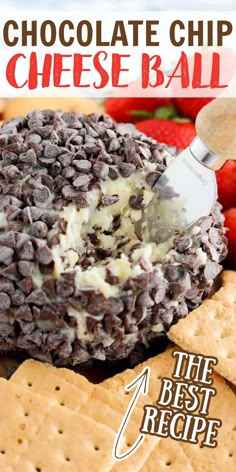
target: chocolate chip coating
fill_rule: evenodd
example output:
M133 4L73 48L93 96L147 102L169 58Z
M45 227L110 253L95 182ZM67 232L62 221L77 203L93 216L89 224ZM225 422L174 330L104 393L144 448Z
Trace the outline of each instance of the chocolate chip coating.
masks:
M171 150L139 132L130 124L116 124L106 115L72 113L49 110L31 111L26 117L14 118L0 127L0 350L23 351L36 358L59 365L72 366L91 360L113 361L128 358L134 362L141 361L146 348L164 338L170 326L198 305L209 293L214 280L221 269L220 263L227 254L225 232L220 208L217 202L211 215L199 221L196 231L177 234L164 254L159 254L158 249L143 242L136 233L136 224L143 209L153 197L158 198L155 188L159 177L174 158L175 150Z

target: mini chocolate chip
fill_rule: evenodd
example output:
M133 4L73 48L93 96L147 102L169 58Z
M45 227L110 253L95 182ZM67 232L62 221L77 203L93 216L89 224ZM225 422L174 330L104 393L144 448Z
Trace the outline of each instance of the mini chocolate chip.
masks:
M62 165L64 167L68 167L71 163L73 159L74 155L72 152L68 152L61 154L58 158L58 159Z
M24 277L26 277L32 273L33 267L33 263L32 263L28 261L20 261L18 264L18 270L20 274Z
M116 155L112 154L110 156L111 158L111 162L114 164L118 165L123 162L124 162L125 158L125 156L123 155Z
M41 214L41 220L45 223L50 227L54 225L58 220L59 219L59 215L53 212L45 211Z
M67 185L68 182L67 181L62 175L60 175L56 177L54 181L54 189L56 192L60 192L63 187Z
M92 170L93 175L98 178L104 179L108 176L109 172L109 166L103 162L101 161L97 162L96 161L93 165Z
M122 300L118 298L112 297L110 297L106 302L104 308L106 313L112 316L112 315L116 315L122 312L124 308L124 305Z
M69 185L65 185L62 189L62 194L65 199L70 200L74 199L78 192L72 187L74 186Z
M109 176L112 180L116 180L119 176L120 175L119 172L118 168L115 166L109 166Z
M84 192L80 191L82 192L77 192L75 197L74 199L77 207L80 208L87 208L89 205L87 198L86 192Z
M41 180L43 185L47 187L52 191L53 190L54 182L53 178L50 175L46 174L47 175L42 175Z
M50 167L50 168L49 172L52 177L55 177L59 175L61 171L62 167L60 163L60 162L57 161L53 163Z
M119 283L119 277L118 277L112 273L113 272L109 269L106 269L106 279L105 279L107 283L109 283L111 285L115 285Z
M15 281L19 280L20 277L17 270L17 264L15 263L13 263L11 264L2 270L1 270L0 274L6 278L10 280Z
M28 260L26 261L34 260L34 249L31 241L26 241L24 245L17 250L18 256L21 258L19 259Z
M62 171L62 176L66 179L70 179L74 176L76 172L75 169L71 166L69 166L65 168Z
M176 238L174 241L175 246L178 252L183 253L190 247L191 247L192 243L191 239L190 237L185 235L186 236L179 237L181 238Z
M8 315L4 310L4 313L1 309L0 312L0 324L3 323L8 323L9 319Z
M40 312L39 320L49 320L56 321L57 317L57 313L49 306L47 305L45 306L44 306Z
M67 227L68 223L67 222L64 218L60 218L58 222L58 225L60 230L62 234L66 234Z
M76 187L81 187L89 183L90 181L90 177L87 175L79 175L73 182L73 186Z
M9 296L5 293L4 292L0 292L0 300L1 308L3 311L8 310L11 304L11 300Z
M109 154L103 149L102 149L99 153L97 157L97 161L101 161L104 162L108 164L112 164L113 162L112 156Z
M53 235L55 236L52 236L50 240L48 241L48 245L51 249L54 246L59 244L60 240L58 235Z
M155 185L161 174L159 172L153 171L155 172L150 172L146 177L146 181L149 186L152 187Z
M48 232L48 228L46 224L47 223L45 223L41 221L38 221L34 223L33 224L31 227L31 231L32 235L36 237L37 238L44 238L46 237Z
M53 279L49 279L45 281L44 282L42 286L42 287L46 294L50 299L56 299L56 294L55 281Z
M3 262L7 260L13 256L14 252L14 250L12 248L5 246L0 245L0 262Z
M28 321L31 321L32 319L32 313L30 308L29 305L25 304L23 305L17 309L14 315L14 317L16 320L21 319Z
M18 320L18 322L23 333L27 335L31 333L35 328L35 323L33 322L29 322L21 320Z
M23 178L23 174L17 167L13 165L11 165L4 167L1 171L8 182L14 182L18 180Z
M23 219L24 222L33 224L31 223L34 221L36 221L40 219L42 212L43 211L39 208L33 206L31 207L28 206L24 208L22 213ZM18 235L18 238L20 238L20 235ZM27 237L28 239L28 236Z
M105 302L106 300L103 294L101 293L99 293L93 292L90 297L89 299L89 303L87 306L87 312L95 316L104 313Z
M32 166L36 165L37 160L35 152L33 149L29 149L26 153L23 153L19 155L19 161L30 165Z
M32 143L37 145L38 144L41 142L41 136L40 138L39 134L35 133L31 132L33 133L28 134L28 143L32 144Z
M96 142L92 143L94 142L89 142L84 145L84 149L86 152L86 153L90 155L91 154L95 154L99 152L100 151L100 147L96 145Z
M183 275L184 269L180 264L172 264L170 263L166 265L164 273L168 281L175 281L177 280Z
M117 151L119 148L120 150L120 144L118 140L119 139L113 138L112 138L109 143L107 149L109 153Z
M35 205L40 208L44 208L48 206L51 196L51 195L50 191L48 187L41 185L43 186L38 186L38 187L34 189L33 194Z
M53 259L52 254L50 249L46 244L45 246L39 247L36 252L35 255L36 258L38 262L42 264L47 265L51 263Z
M46 296L42 289L36 289L25 299L26 303L32 303L36 305L42 305L46 304Z
M151 152L149 148L144 146L145 145L140 145L139 147L139 151L142 156L146 159L147 159L148 161L151 156Z
M6 323L1 323L0 326L0 336L3 338L5 338L9 336L13 333L14 329L15 328L11 325ZM8 348L9 350L9 347Z
M119 170L122 177L127 178L131 176L134 172L136 169L135 165L134 165L130 163L123 163L123 162L119 164Z
M74 160L73 162L73 166L75 166L78 171L84 173L88 173L90 170L92 165L90 161L83 159L79 159L81 160Z
M17 281L17 285L24 293L29 294L31 292L32 288L32 280L31 276L27 276L27 277L23 279L18 282Z
M119 195L117 194L113 194L115 195L103 195L102 198L102 204L105 206L109 206L114 204L118 202L119 200Z
M14 293L15 288L13 282L5 278L1 277L0 278L0 290L1 292L5 292L11 295Z
M44 156L48 158L56 158L61 152L61 148L53 144L46 144L44 151Z
M12 248L13 250L16 246L16 237L15 232L11 231L8 232L0 236L0 245L6 246Z
M11 301L13 305L19 306L23 304L25 299L25 295L24 294L21 290L17 289L11 297Z
M166 291L164 283L160 284L159 284L157 288L154 291L154 300L156 304L162 302L165 296Z
M150 296L148 292L142 292L137 298L137 305L144 306L148 308L152 307L154 304L154 302Z
M140 156L138 155L140 154L135 153L134 154L128 155L127 158L127 162L133 164L137 169L139 168L143 168L144 166L144 164Z
M129 200L129 204L131 208L135 210L139 210L143 208L142 202L143 200L143 196L141 195L132 195Z
M17 161L18 155L14 153L7 150L3 150L2 153L2 159L5 167L6 166L11 165L11 164L15 164Z
M72 295L73 295L75 288L74 286L69 284L62 280L59 280L56 287L57 293L60 297L64 298L68 298Z

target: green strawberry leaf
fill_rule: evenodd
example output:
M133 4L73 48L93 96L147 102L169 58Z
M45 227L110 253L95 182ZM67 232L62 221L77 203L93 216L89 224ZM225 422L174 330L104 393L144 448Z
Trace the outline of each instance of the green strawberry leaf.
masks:
M167 106L158 108L155 112L154 115L155 118L162 119L172 119L177 116L176 110L172 103Z
M145 110L131 110L127 112L129 114L138 118L143 118L143 119L147 118L151 118L153 117L153 113L151 113Z
M178 116L174 118L173 117L173 121L175 121L179 123L188 123L192 121L191 119L183 117L178 117Z

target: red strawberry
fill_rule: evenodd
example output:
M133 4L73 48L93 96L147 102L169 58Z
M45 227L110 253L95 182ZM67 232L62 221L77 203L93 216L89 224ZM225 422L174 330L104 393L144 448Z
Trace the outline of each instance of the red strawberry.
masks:
M230 160L225 164L223 168L216 172L216 175L218 187L218 198L224 209L226 210L232 207L236 207L236 161Z
M157 108L162 107L170 103L171 99L168 97L138 97L134 98L130 97L111 97L106 100L105 105L105 112L111 116L115 121L120 122L135 122L146 117L150 117L154 112Z
M195 120L200 110L211 101L213 100L213 98L205 97L181 97L177 98L173 98L173 102L179 115L190 118L194 120Z
M225 211L224 214L225 218L225 222L224 224L227 229L228 227L228 233L227 231L226 235L228 239L228 256L226 261L229 267L236 270L236 208L232 208L230 209Z
M164 143L171 146L175 146L180 149L183 149L188 146L196 134L195 125L190 121L181 121L165 119L151 119L143 121L136 124L137 129L161 143Z

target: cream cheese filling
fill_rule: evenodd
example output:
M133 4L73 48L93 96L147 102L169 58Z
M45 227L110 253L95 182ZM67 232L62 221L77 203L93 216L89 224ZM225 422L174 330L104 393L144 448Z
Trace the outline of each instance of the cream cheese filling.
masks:
M140 261L142 257L151 268L153 262L164 262L165 258L173 245L173 238L160 244L140 242L135 232L135 225L142 217L142 210L134 210L129 205L129 200L132 195L142 194L144 204L149 204L152 199L157 197L146 182L146 177L149 172L155 170L156 164L148 163L145 168L125 179L121 177L114 181L110 179L101 182L101 190L96 189L89 193L90 207L78 210L74 204L69 205L59 212L59 216L67 222L66 234L60 234L59 243L52 248L54 264L54 275L57 280L63 272L76 270L76 287L82 289L91 288L101 291L106 297L119 295L119 287L110 285L105 280L107 267L123 283L130 277L140 274L143 270L140 266ZM93 265L87 269L82 271L79 265L80 258L84 253L89 233L95 233L99 240L99 244L104 249L112 250L112 256L100 261L95 261ZM115 194L119 196L117 203L107 206L100 206L102 194L111 196ZM120 215L120 228L112 232L113 218ZM120 241L123 246L117 255L117 247ZM138 245L138 249L132 249Z
M146 182L146 177L149 172L156 170L156 164L148 162L145 167L128 178L119 178L114 181L110 179L100 182L101 188L90 192L88 196L90 200L89 207L84 209L77 209L74 204L70 204L59 212L59 217L64 219L67 223L66 234L59 234L59 243L52 248L54 264L54 276L57 280L63 272L75 271L76 291L90 289L99 291L107 298L120 296L123 284L131 277L135 277L143 272L141 261L145 263L149 270L154 270L154 263L160 262L164 263L174 246L172 238L163 243L157 244L153 242L148 243L141 241L136 234L136 222L142 219L142 211L133 209L129 206L130 196L139 194L143 196L142 204L147 205L157 196ZM112 255L94 263L85 270L80 267L79 262L89 242L88 234L95 233L101 247L112 251ZM69 306L67 314L77 319L76 336L85 344L94 340L94 335L87 330L87 318L93 316L83 309L79 311ZM119 200L112 205L102 207L101 202L102 195L119 195ZM106 281L107 269L120 280L117 284L111 285ZM124 343L137 342L137 332L124 335ZM120 217L120 225L117 230L112 231L114 217ZM154 332L160 332L165 329L161 323L152 327ZM113 338L104 340L104 348L113 343ZM57 222L52 232L58 233ZM119 243L123 244L118 250ZM96 315L96 320L100 319Z

